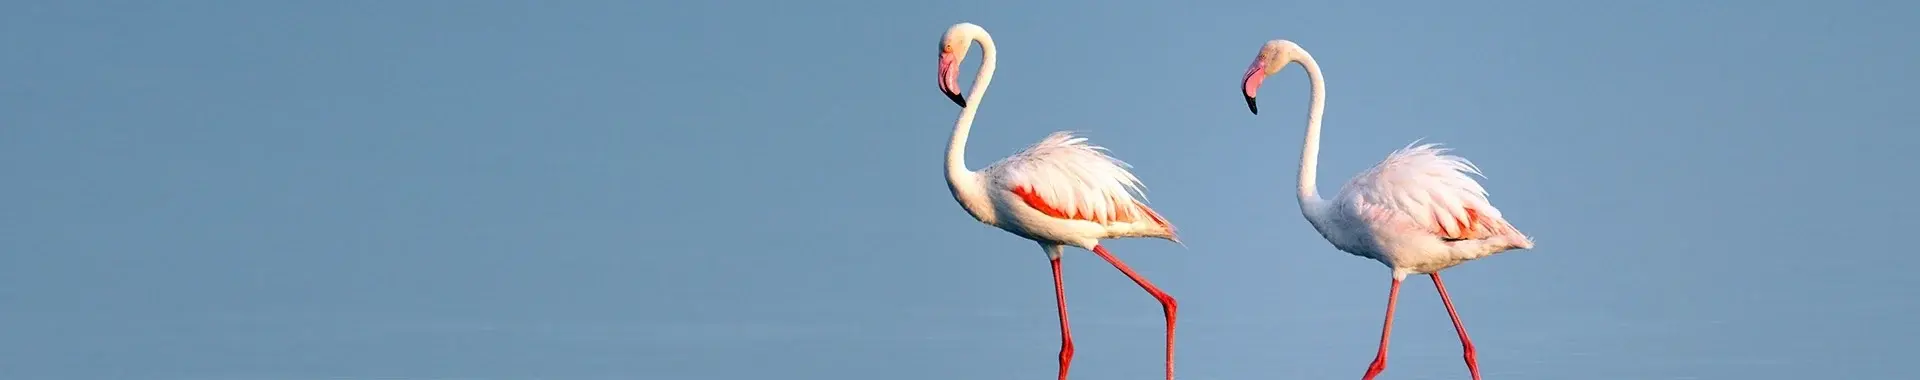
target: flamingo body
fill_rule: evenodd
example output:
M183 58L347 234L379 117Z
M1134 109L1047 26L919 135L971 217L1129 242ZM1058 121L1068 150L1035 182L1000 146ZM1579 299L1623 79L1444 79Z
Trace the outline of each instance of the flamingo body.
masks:
M1006 217L989 224L1019 236L1040 242L1080 247L1091 250L1102 239L1148 237L1178 241L1172 225L1135 196L1142 186L1139 180L1127 170L1127 164L1104 153L1104 148L1087 144L1086 139L1061 130L1051 134L1037 143L978 172L998 214Z
M1478 168L1465 158L1448 154L1437 144L1419 144L1394 151L1383 161L1353 177L1331 200L1314 202L1305 206L1310 224L1338 249L1359 256L1375 260L1395 270L1396 277L1437 272L1469 261L1513 249L1532 248L1532 241L1503 219L1499 210L1488 201L1486 189L1467 174L1480 174Z

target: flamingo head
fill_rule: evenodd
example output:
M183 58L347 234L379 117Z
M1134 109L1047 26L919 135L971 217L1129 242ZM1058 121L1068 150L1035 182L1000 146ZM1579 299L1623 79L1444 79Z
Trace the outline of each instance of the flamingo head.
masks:
M1267 77L1279 72L1290 63L1296 61L1303 50L1295 43L1284 39L1277 39L1266 42L1263 46L1253 62L1248 67L1243 77L1243 94L1251 113L1258 114L1256 100L1257 92L1259 87Z
M953 25L943 36L940 42L938 77L938 84L942 93L962 108L966 107L966 100L961 93L957 79L960 71L959 66L976 38L985 33L983 28L976 25L965 22Z

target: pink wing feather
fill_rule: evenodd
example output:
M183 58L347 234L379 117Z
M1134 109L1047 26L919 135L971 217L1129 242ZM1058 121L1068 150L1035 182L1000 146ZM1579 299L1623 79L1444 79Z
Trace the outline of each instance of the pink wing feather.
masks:
M1064 130L1049 135L1037 143L982 170L992 179L991 186L1015 193L1028 205L1044 213L1058 218L1084 220L1104 224L1119 222L1139 222L1143 216L1171 230L1172 226L1144 203L1144 185L1127 169L1130 165L1105 153L1105 148L1087 144L1085 139Z
M1467 174L1482 175L1478 168L1465 158L1447 154L1448 149L1433 144L1411 145L1388 155L1386 159L1358 175L1343 189L1340 198L1367 211L1373 221L1392 223L1398 227L1431 234L1446 240L1474 240L1518 233L1489 201L1484 187Z

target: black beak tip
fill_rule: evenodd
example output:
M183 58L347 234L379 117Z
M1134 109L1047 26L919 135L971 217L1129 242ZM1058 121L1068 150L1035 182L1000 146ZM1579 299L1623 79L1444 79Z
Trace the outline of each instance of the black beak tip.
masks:
M963 108L966 107L966 99L959 94L955 93L946 94L954 103Z
M1256 115L1258 114L1258 109L1255 98L1250 96L1245 97L1247 105L1252 113Z

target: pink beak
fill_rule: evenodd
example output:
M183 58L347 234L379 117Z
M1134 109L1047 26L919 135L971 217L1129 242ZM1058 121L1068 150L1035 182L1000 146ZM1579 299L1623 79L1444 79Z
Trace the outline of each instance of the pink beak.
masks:
M1248 68L1243 77L1243 95L1249 108L1252 113L1257 115L1258 111L1256 100L1257 92L1259 87L1266 77L1265 70L1268 64L1266 59L1257 58Z
M941 91L956 104L963 108L967 106L966 100L960 93L957 81L958 71L958 57L954 56L952 52L944 52L940 54L938 74L938 83Z

